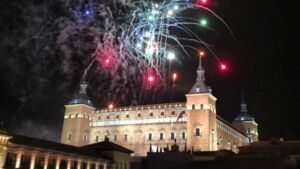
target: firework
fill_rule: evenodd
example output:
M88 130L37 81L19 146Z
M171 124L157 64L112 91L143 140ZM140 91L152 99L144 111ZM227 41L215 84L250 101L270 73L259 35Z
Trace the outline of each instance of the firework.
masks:
M205 19L200 20L186 17L181 14L185 11L195 9L208 11L223 22L221 18L207 8L207 1L193 2L186 0L145 1L129 0L111 0L107 1L78 1L66 2L65 6L70 9L66 12L68 17L59 18L60 27L60 31L58 44L61 45L61 50L67 54L70 49L66 49L65 43L69 41L74 36L86 37L92 39L89 43L93 45L91 55L87 56L89 63L81 80L86 80L96 78L92 76L102 76L95 79L108 81L109 85L106 84L99 87L103 91L102 96L107 97L111 100L119 100L125 97L131 96L132 100L142 100L146 97L154 97L153 93L162 89L166 85L166 81L171 78L170 71L166 71L166 64L171 62L165 61L175 59L175 51L181 52L181 56L190 56L186 48L198 49L199 45L207 49L218 60L216 56L206 43L189 27L196 25L208 28L208 21ZM80 51L81 47L87 42L83 39L76 49ZM88 73L92 67L96 67L91 75ZM184 33L179 35L175 33L177 30ZM189 45L185 42L191 42L194 46ZM206 6L201 6L204 2ZM111 93L117 93L112 96ZM155 79L155 85L153 85Z

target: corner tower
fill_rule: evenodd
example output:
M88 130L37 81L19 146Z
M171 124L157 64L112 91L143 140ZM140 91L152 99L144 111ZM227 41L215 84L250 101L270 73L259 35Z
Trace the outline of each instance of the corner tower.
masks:
M258 129L258 125L255 121L253 117L249 115L247 109L247 105L244 100L244 95L242 94L241 112L240 113L235 119L233 122L233 125L242 132L247 135L248 139L249 139L249 143L255 142L258 141L258 132L257 127Z
M85 82L80 85L80 90L71 101L70 101L68 105L65 105L65 112L62 132L61 137L61 143L67 144L75 146L81 146L85 145L89 143L90 126L90 122L92 117L92 114L95 109L93 106L86 93L86 89L87 85Z
M199 60L199 65L197 71L197 77L196 82L188 94L186 94L187 102L186 101L187 111L187 145L188 149L192 149L196 151L212 151L217 150L217 146L216 113L215 104L217 99L211 94L211 89L205 85L205 71L201 63L201 57Z

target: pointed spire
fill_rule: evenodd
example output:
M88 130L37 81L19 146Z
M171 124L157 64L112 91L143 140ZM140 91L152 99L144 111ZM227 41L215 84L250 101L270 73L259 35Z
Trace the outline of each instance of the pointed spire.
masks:
M197 71L197 76L196 81L194 85L190 91L189 93L191 94L196 93L207 93L212 91L206 86L205 79L205 71L202 65L201 57L199 57L199 65Z
M87 92L86 93L87 84L84 80L80 85L80 88L79 93L86 94Z
M88 105L93 106L92 102L91 101L87 95L87 90L86 92L87 87L87 83L84 81L80 83L80 87L79 91L75 96L69 103L70 104L84 104Z
M254 118L248 114L247 105L244 98L244 92L242 91L241 106L240 114L235 118L235 121L250 121L254 120Z
M247 113L247 105L244 98L244 93L242 90L242 96L241 109L242 114L243 113Z

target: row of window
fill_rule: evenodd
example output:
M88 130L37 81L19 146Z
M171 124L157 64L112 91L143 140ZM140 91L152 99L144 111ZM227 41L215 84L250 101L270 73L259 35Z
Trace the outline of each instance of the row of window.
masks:
M149 141L153 140L153 135L152 133L148 133L147 140ZM175 138L176 140L176 136L175 132L171 132L170 139L174 140ZM164 133L160 133L159 136L159 140L163 140L165 139L165 135ZM183 132L181 134L181 139L186 139L186 134L187 133ZM118 142L116 141L120 141L118 139L118 135L114 135L113 137L113 141ZM123 140L123 141L127 142L125 141L128 141L128 136L129 135L125 134ZM97 142L101 141L99 139L99 136L96 136L95 141Z
M195 136L200 136L202 135L200 129L201 128L196 128L195 131ZM88 142L88 137L87 133L84 133L83 136L83 140L84 142ZM159 136L159 140L163 140L165 139L165 135L164 133L160 133ZM172 139L172 140L176 138L176 136L175 132L171 132L170 139ZM152 140L153 136L152 138L153 134L152 133L148 133L147 141L148 140ZM181 139L186 139L186 132L182 132L181 135ZM114 135L113 140L114 141L118 141L118 135ZM72 138L72 133L69 133L68 136L68 137L69 142ZM128 141L128 136L126 133L124 136L124 141ZM97 135L95 139L96 142L99 142L99 136Z
M152 113L151 111L149 114L149 117L153 117L154 115L153 111ZM141 112L140 114L139 112L137 115L138 118L141 118L142 116ZM165 116L165 112L160 112L160 116ZM117 115L116 114L115 119L120 119L120 115ZM126 114L125 118L128 118L126 119L130 118L130 115L129 114ZM171 115L176 115L175 111L173 111L172 110ZM107 117L106 115L106 119L110 119L111 116L108 115ZM184 115L185 113L185 111L183 111L179 114ZM102 116L100 116L99 115L98 120L101 120L102 118Z

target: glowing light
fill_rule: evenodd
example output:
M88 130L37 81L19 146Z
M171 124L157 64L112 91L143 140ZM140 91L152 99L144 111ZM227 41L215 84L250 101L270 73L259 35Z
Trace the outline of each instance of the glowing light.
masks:
M154 76L150 75L148 78L148 80L149 82L153 82L155 80Z
M106 59L105 62L106 64L110 63L110 59Z
M175 54L172 52L168 52L168 54L167 58L170 60L176 59L175 58Z
M148 18L150 21L153 20L154 20L154 16L150 15Z
M176 5L174 6L174 10L176 10L180 8L178 7L180 6Z
M142 48L142 44L141 43L137 43L136 46L138 48Z
M152 34L148 31L146 32L145 32L144 36L146 37L150 37L151 35Z
M85 14L88 15L90 14L90 11L86 10L88 11L85 11Z
M173 73L172 78L174 82L176 80L178 76L177 77L177 73Z
M224 71L225 69L226 71L227 67L226 65L221 63L220 65L220 69Z
M200 23L202 26L206 26L208 23L206 19L202 19L201 18Z
M206 3L208 1L206 0L201 0L202 3Z
M168 10L167 15L169 16L173 15L174 11L173 13L173 10Z
M200 57L202 57L206 54L205 53L204 51L200 51L199 53Z
M113 109L114 107L114 106L111 102L108 106L109 109Z

